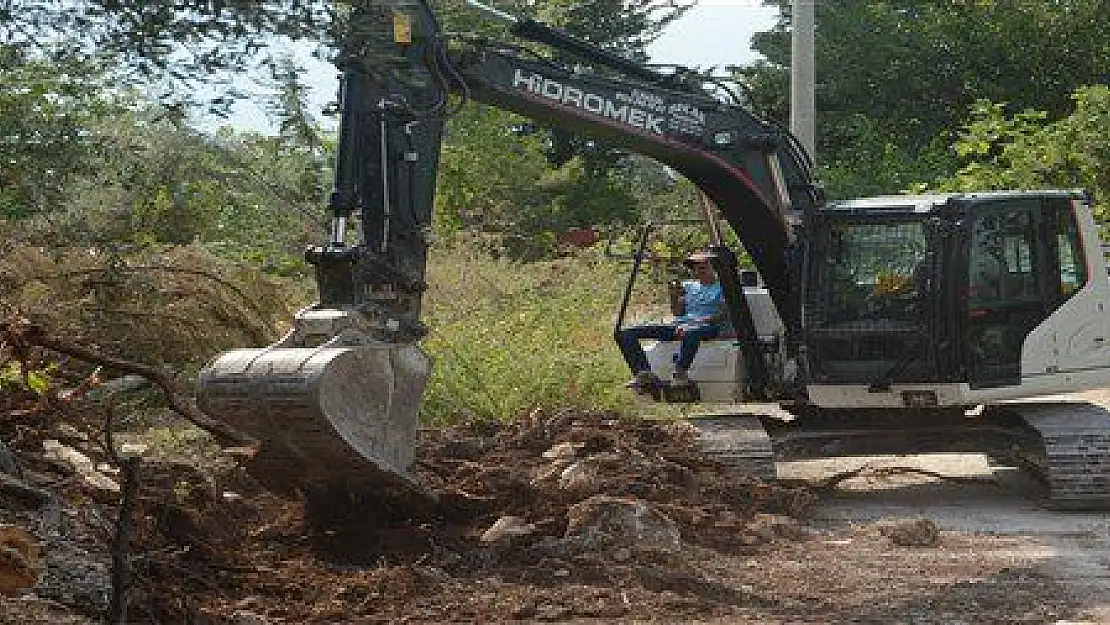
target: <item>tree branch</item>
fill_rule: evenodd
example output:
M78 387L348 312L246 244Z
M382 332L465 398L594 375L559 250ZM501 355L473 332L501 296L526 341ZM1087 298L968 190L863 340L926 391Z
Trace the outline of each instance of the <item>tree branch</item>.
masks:
M984 481L980 478L948 475L925 469L901 466L874 466L869 463L857 468L841 472L815 482L806 482L807 486L816 490L825 491L834 491L845 481L861 476L874 477L888 477L898 475L918 475L932 478L947 482L962 483L980 483Z
M0 334L13 344L36 345L88 362L119 371L144 377L159 386L171 408L188 421L212 434L222 443L229 443L235 446L257 446L257 439L225 423L213 419L204 414L191 399L184 396L173 378L157 368L147 365L108 356L86 347L70 343L49 335L42 327L24 320L0 324Z

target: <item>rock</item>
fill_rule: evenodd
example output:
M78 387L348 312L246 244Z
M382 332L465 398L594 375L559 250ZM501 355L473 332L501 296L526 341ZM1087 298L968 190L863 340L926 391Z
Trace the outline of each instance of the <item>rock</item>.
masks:
M480 541L487 543L496 543L507 542L517 537L529 535L535 531L535 526L526 522L523 518L515 516L502 516L489 528L481 535Z
M752 533L751 535L755 537L762 543L768 543L774 541L776 537L774 530L770 526L766 525L757 524L750 528Z
M567 619L572 614L572 610L566 606L549 603L542 603L535 608L534 619L540 621L558 621Z
M114 466L104 462L96 464L95 469L99 472L107 476L118 476L121 472L119 468Z
M563 472L570 466L576 462L574 458L558 458L553 460L548 464L540 467L536 470L534 479L530 482L534 485L539 485L548 482L553 482L559 480Z
M580 459L565 467L559 475L558 484L560 488L583 497L616 490L623 494L643 494L643 491L663 487L692 488L696 483L693 473L687 468L659 457L649 457L636 450L623 450L612 452L602 452ZM629 493L629 484L635 484L639 493Z
M27 531L17 526L2 524L0 528L0 594L10 594L35 585L38 581L42 568L42 549L38 540Z
M119 495L120 489L119 483L97 470L93 461L89 457L77 450L62 444L56 440L49 439L43 441L44 456L73 471L81 480L84 485L97 493L113 499Z
M554 445L542 454L542 458L553 460L571 458L575 458L578 454L587 444L580 442L564 442Z
M119 453L123 456L142 456L148 451L149 447L148 444L132 442L125 443L122 443L119 448Z
M769 542L777 538L784 538L790 540L799 541L808 538L810 533L793 518L783 515L759 513L755 515L747 525L747 531Z
M759 545L764 544L765 541L760 537L755 535L749 534L743 534L740 538L740 543L741 545L750 547Z
M572 542L583 548L618 548L622 547L655 549L666 551L674 551L680 549L682 545L680 532L676 523L647 502L636 498L595 495L569 508L567 515L569 521L563 541Z
M71 424L65 422L56 424L56 432L59 437L69 439L76 441L85 442L89 441L88 436Z
M270 620L263 616L248 610L239 610L230 615L230 622L234 625L266 625L270 623Z
M903 546L931 547L939 545L939 528L929 519L921 518L919 519L900 519L881 525L879 529L880 533L887 537L896 545Z
M451 578L449 574L442 568L434 566L417 566L415 569L421 580L436 584L449 582Z
M573 463L566 467L560 472L558 480L559 487L565 490L582 493L591 492L596 492L601 489L598 484L601 478L604 460L594 456Z

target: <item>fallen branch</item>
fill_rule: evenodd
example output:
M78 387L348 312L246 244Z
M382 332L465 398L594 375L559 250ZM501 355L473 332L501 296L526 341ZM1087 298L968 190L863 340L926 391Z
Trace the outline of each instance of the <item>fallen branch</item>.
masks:
M983 478L977 478L948 475L929 470L911 467L899 466L876 467L870 464L865 464L857 468L838 473L826 478L812 482L807 481L806 486L815 490L828 491L836 490L843 482L860 476L875 477L888 477L896 475L919 475L934 478L942 481L966 484L983 482Z
M0 333L5 341L17 345L35 345L91 363L122 372L141 376L159 386L171 409L193 424L209 432L222 443L243 447L257 447L258 441L249 435L227 424L208 417L193 402L181 393L175 380L158 368L105 355L89 348L64 341L48 335L42 327L24 320L0 324Z
M238 316L230 318L242 329L249 334L252 340L260 344L269 343L271 338L264 322L261 321L265 316L251 298L235 283L211 271L163 265L125 265L121 267L97 267L85 269L72 269L48 275L34 276L40 280L66 280L77 276L108 273L110 271L121 271L125 273L158 272L201 277L223 287L239 299L227 302L233 305ZM135 315L134 311L119 311Z

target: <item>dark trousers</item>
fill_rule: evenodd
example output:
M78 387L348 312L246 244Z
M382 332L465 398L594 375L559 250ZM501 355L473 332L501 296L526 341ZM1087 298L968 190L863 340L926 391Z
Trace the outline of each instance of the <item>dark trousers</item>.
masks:
M626 362L634 374L651 369L640 341L644 339L651 339L669 341L675 339L675 326L668 324L648 324L627 327L619 331L617 341ZM701 326L687 327L683 334L676 362L676 368L685 371L689 369L695 357L701 341L716 337L720 332L720 327L716 325L703 325Z

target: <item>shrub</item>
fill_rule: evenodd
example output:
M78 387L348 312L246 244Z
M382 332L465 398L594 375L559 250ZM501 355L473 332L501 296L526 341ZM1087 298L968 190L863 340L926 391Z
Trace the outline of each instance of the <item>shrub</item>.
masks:
M423 407L424 420L431 423L450 422L465 418L506 419L535 408L554 409L564 407L629 409L633 401L622 385L628 372L612 338L613 323L624 284L624 267L597 258L596 252L584 251L578 256L545 262L518 263L456 248L437 250L431 258L426 320L433 332L423 345L436 361Z

